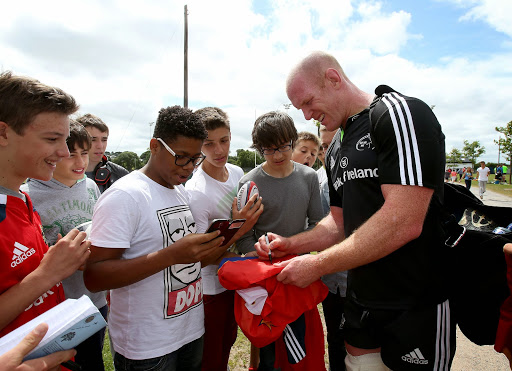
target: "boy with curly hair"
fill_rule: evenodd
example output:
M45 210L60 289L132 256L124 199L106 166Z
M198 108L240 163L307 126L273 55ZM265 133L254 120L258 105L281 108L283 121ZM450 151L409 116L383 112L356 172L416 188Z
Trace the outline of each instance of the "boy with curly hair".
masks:
M141 170L132 172L116 182L102 194L95 207L91 235L92 253L84 274L85 284L91 292L111 289L109 331L115 352L114 361L116 370L148 369L183 370L200 370L203 346L204 320L201 271L201 263L208 264L221 256L226 248L220 246L224 239L218 237L218 231L206 234L196 234L197 228L189 206L189 195L182 185L205 158L200 149L207 134L200 116L185 108L175 106L161 109L155 125L154 136L150 141L150 160Z

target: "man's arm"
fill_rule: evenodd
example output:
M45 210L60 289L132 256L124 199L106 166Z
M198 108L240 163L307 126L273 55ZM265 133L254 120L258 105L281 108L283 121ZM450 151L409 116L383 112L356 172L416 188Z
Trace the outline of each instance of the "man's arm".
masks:
M290 254L301 254L308 253L312 251L322 251L340 242L344 239L343 217L343 209L335 206L331 206L331 212L324 218L312 229L287 238L278 235L273 233L268 233L270 244L266 244L264 236L260 237L258 241L255 245L256 250L261 259L268 259L268 253L269 247L272 251L272 256L278 258Z
M84 272L84 281L86 286L90 291L95 292L122 287L135 283L156 273L174 264L183 264L217 260L227 248L221 245L224 239L223 237L217 238L219 231L206 234L189 234L167 247L133 259L120 259L125 249L113 248L104 248L96 246L91 247L92 253L86 265Z
M417 186L383 185L381 187L385 201L382 207L358 229L342 242L316 255L304 255L279 264L285 267L278 276L278 280L296 285L303 288L318 279L323 275L339 271L343 271L367 264L385 257L416 238L421 234L424 222L433 193L432 189ZM415 200L412 208L409 200ZM320 233L317 238L323 238Z
M15 285L11 287L0 295L0 329L2 329L11 322L40 296L59 282L72 274L86 261L90 254L90 241L84 241L86 237L86 233L73 229L66 236L62 238L54 245L50 247L37 268Z

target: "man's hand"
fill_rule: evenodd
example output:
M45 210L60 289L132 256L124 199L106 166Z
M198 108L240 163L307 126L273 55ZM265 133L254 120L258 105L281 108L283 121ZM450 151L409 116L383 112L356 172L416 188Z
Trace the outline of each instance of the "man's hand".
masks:
M85 239L87 235L85 232L80 232L76 229L72 229L67 235L59 239L56 244L50 247L41 262L37 269L41 271L44 276L51 276L54 283L58 282L72 274L84 264L90 255L90 250L91 242Z
M244 224L240 230L240 236L244 235L248 231L253 228L264 209L264 205L262 203L262 198L258 194L254 194L249 200L244 207L240 210L238 210L237 205L237 198L235 197L232 204L232 216L233 220L238 219L244 219L246 220Z
M260 259L264 260L268 260L269 250L271 250L272 256L274 258L279 258L287 255L291 253L290 251L291 244L289 239L273 233L269 232L267 235L269 242L269 244L266 243L265 235L262 235L255 244L255 249Z
M36 327L17 345L14 348L0 356L0 371L24 371L59 370L61 363L69 360L77 353L73 349L65 351L56 352L46 356L23 362L23 358L35 348L40 342L42 340L48 329L48 324L42 323Z
M315 265L318 255L305 254L298 257L275 264L276 267L285 267L277 276L277 280L285 284L292 284L302 288L306 287L321 277L321 273L318 273Z

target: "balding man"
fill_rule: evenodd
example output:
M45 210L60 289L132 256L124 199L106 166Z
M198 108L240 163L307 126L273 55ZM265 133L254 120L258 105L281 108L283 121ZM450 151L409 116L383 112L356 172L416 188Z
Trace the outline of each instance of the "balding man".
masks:
M442 238L439 212L443 199L443 177L445 157L444 133L430 107L418 99L405 96L386 86L377 87L374 95L363 91L350 81L335 58L323 52L315 52L304 59L290 72L286 87L288 96L294 106L302 111L305 118L318 120L330 131L342 128L344 132L343 140L336 134L326 156L326 168L329 185L331 212L314 229L289 238L271 234L269 246L261 238L255 247L263 259L270 249L276 258L289 253L301 254L314 250L323 251L316 255L305 254L281 264L284 268L277 278L285 283L306 286L323 275L349 269L348 288L343 324L348 355L345 361L348 370L426 369L449 370L455 350L455 331L449 315L449 304L444 284L447 274L447 249Z

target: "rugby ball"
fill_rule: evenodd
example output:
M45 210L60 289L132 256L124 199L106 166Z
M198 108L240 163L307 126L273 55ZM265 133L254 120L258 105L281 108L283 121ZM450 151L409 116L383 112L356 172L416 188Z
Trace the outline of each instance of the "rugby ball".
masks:
M259 193L258 189L254 181L249 181L245 183L240 188L237 195L237 204L238 210L241 210L246 204L252 196Z

